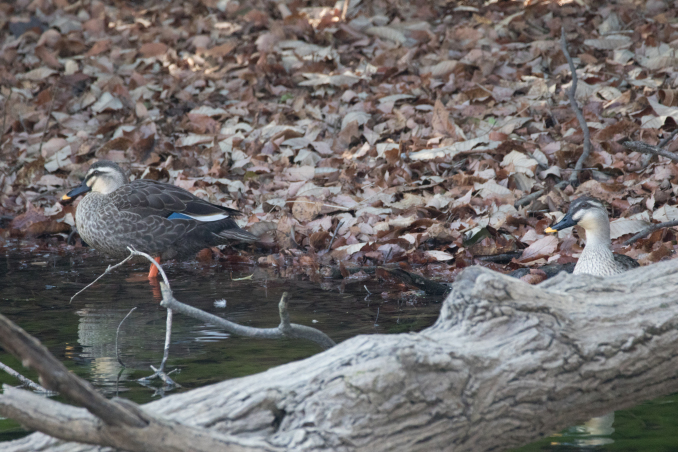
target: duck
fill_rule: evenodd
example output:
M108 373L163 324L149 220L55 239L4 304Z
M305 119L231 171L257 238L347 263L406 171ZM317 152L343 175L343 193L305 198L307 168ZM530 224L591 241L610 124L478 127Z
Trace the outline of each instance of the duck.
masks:
M171 184L145 179L130 181L125 173L115 162L101 160L91 165L81 184L62 197L62 202L69 202L84 194L76 209L75 219L78 232L84 242L106 255L117 258L122 258L129 255L128 246L152 256L158 262L171 259L183 260L191 257L204 248L226 244L233 241L256 242L258 237L240 228L232 218L242 214L237 210L211 203L197 197L186 190ZM149 278L157 277L158 269L152 264Z
M561 221L544 230L548 233L553 233L578 224L584 228L586 236L586 245L574 269L572 274L588 274L602 277L616 275L640 266L636 260L625 255L613 253L611 249L610 226L607 210L602 202L594 197L583 196L572 201L566 214ZM576 443L583 446L600 445L614 430L613 425L616 413L612 412L599 417L594 417L576 429L585 434L580 433Z
M574 200L570 205L567 213L559 223L545 229L545 233L553 233L577 225L584 227L586 238L586 244L573 271L573 274L588 274L596 276L609 276L616 275L640 266L636 260L625 255L613 253L611 249L610 226L607 210L601 201L595 198L587 196L583 196Z

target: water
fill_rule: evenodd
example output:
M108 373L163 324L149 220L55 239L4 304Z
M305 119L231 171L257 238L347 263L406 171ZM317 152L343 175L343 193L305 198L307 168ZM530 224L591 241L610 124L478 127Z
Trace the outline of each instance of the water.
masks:
M107 275L69 303L71 297L117 261L104 258L90 250L65 250L44 244L10 249L0 249L0 312L37 338L74 373L87 380L108 397L119 395L142 404L162 395L158 391L160 383L150 387L141 386L136 379L153 374L150 365L158 366L162 358L165 334L166 310L158 305L159 298L147 280L148 264L127 264ZM280 269L246 266L230 267L217 264L205 265L195 263L169 264L166 269L175 296L178 300L240 324L256 327L274 327L279 324L278 303L284 290L290 293L289 311L292 322L316 327L338 342L359 334L419 331L432 324L438 316L441 297L408 296L405 302L382 297L380 292L397 290L373 281L341 285L342 281L322 279L312 283L306 275L280 276ZM175 313L168 369L180 369L172 377L183 386L173 393L263 371L271 367L308 357L321 351L319 346L303 340L262 340L232 336L215 327ZM0 420L0 441L15 439L27 433L12 420ZM0 349L0 361L37 382L37 375ZM16 386L19 382L0 370L0 382ZM116 356L116 331L121 321L133 307L137 308L121 326ZM373 295L366 296L365 284ZM251 279L237 280L252 275Z
M12 248L0 248L0 312L36 337L73 372L92 383L98 390L110 397L119 395L139 403L146 403L162 395L159 386L144 387L135 380L153 373L149 365L159 365L162 357L166 312L147 281L147 264L128 264L116 270L69 303L70 297L118 261L106 259L89 250L66 250L46 244L14 244ZM397 289L372 280L365 283L372 294L368 297L362 282L343 285L340 280L310 279L304 275L281 275L281 270L246 266L232 267L215 264L182 263L165 266L175 295L178 300L239 323L257 327L273 327L279 323L277 304L283 291L291 292L289 308L292 322L317 327L339 342L358 334L417 332L432 324L438 316L441 297L396 296ZM180 369L172 377L183 386L173 393L263 371L271 367L311 356L321 350L314 344L299 340L258 340L231 336L213 326L176 314L168 369ZM603 425L591 434L576 426L522 448L520 452L620 451L666 452L678 450L678 394L642 404L629 410L616 411L612 425ZM0 441L11 440L28 434L12 420L0 420ZM37 382L37 375L0 349L0 361ZM120 322L133 307L137 308L121 326L116 356L116 331ZM0 371L0 383L18 385L14 378ZM390 292L391 296L382 298L381 292ZM252 275L251 279L235 280Z

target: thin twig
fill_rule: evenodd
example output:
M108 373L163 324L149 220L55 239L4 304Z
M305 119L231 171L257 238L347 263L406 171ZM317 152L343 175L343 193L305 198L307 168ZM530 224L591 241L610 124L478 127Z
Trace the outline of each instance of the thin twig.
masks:
M172 313L171 309L168 309L167 318L167 323L166 338L163 359L159 368L150 367L155 371L153 375L139 379L139 381L147 381L158 377L170 386L180 386L171 379L164 371L164 367L169 355L169 346L171 335ZM149 254L138 251L131 246L126 247L130 252L129 256L119 263L113 266L109 265L105 272L98 277L91 283L77 293L71 298L71 302L78 295L94 284L104 276L136 256L140 256L149 260L151 264L156 266L166 285L169 285L169 281L163 269ZM116 335L116 356L117 354L117 333ZM119 364L124 365L118 357ZM120 325L117 330L119 331Z
M568 50L564 26L561 29L561 48L566 58L570 68L572 77L572 82L568 95L571 106L574 111L584 135L583 151L575 166L575 170L570 176L568 181L572 184L576 184L578 180L578 174L582 167L585 161L589 156L591 148L590 133L585 119L581 110L577 104L575 96L578 79L576 73L576 69Z
M2 129L0 133L0 143L1 145L4 138L6 123L7 114L10 100L13 94L13 90L10 86L10 92L6 100L5 100L3 112Z
M41 152L44 141L49 125L50 119L54 105L56 96L57 88L58 84L55 82L52 88L53 91L49 109L48 111L46 123L42 134L40 144L39 143L38 155L41 155Z
M678 133L678 128L676 128L669 136L660 141L657 146L658 148L662 148L666 146Z
M544 188L535 192L525 196L514 203L514 207L518 208L519 207L530 204L533 200L537 199L543 195L546 191ZM566 181L562 181L558 183L553 187L559 188L563 188L570 182Z
M155 373L150 376L141 378L137 381L144 382L158 378L162 380L166 385L179 387L182 386L173 381L165 371L165 365L168 360L171 337L173 314L172 309L168 308L167 310L166 329L166 333L163 357L159 368L151 367ZM131 246L127 247L131 254L130 256L140 256L145 258L151 262L157 268L160 275L161 275L165 285L169 288L169 281L161 265L147 253L141 252L136 250Z
M171 337L173 316L173 310L169 308L167 310L165 343L164 347L163 358L160 365L157 369L152 365L150 366L154 373L147 377L138 378L138 381L143 383L158 378L167 386L172 387L180 387L182 386L169 377L168 375L178 370L176 369L169 372L165 372L165 366L169 356L169 350L171 341Z
M116 332L115 347L117 360L121 366L126 367L122 361L119 355L118 342L118 340L120 329L125 320L131 315L133 311L137 309L137 307L133 307L128 313L121 321L118 326Z
M668 151L661 149L661 146L655 146L639 141L628 141L623 143L623 146L630 150L643 153L666 157L670 159L675 162L678 162L678 154Z
M350 4L350 0L344 0L344 1L341 18L342 22L345 22L346 20L349 4Z
M3 363L0 362L0 369L11 375L20 381L23 385L28 387L34 391L39 393L50 394L57 394L53 392L46 389L40 385L35 383L29 379Z
M538 198L544 194L546 190L542 189L535 192L525 196L514 203L514 207L518 208L519 207L530 204L532 201Z
M113 270L119 267L133 258L135 254L132 254L119 263L114 265L113 266L109 265L105 272L99 276L92 282L79 291L71 297L69 304L73 301L73 299L93 285L103 277L107 274Z
M143 252L137 251L132 245L127 247L131 254L128 259L134 256L138 256L143 257L150 261L152 265L153 265L157 268L159 273L162 277L165 284L169 286L169 281L161 265L154 259L148 254Z
M642 230L629 239L624 242L624 245L629 245L634 243L638 240L660 229L665 228L671 227L678 226L678 220L673 220L665 222L651 225Z
M337 226L331 238L330 244L329 245L326 250L328 252L330 251L337 234L344 222L344 220L341 220Z

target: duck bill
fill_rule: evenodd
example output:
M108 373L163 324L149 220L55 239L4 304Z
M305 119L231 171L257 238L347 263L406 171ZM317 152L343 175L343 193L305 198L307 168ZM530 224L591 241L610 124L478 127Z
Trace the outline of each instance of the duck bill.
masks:
M551 227L546 228L543 232L550 233L554 233L561 230L571 227L577 224L571 217L568 213L560 222L559 222Z
M92 188L88 186L84 180L80 185L70 191L65 195L63 196L61 200L64 201L70 201L80 195L89 192Z

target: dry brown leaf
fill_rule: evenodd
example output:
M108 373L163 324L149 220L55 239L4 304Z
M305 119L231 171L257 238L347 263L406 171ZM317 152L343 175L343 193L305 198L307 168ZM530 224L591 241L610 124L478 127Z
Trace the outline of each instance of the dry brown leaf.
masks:
M168 48L164 43L156 42L146 43L142 45L139 49L139 51L142 55L145 58L162 56L167 52Z
M298 220L303 222L307 222L313 220L320 212L322 208L322 202L314 201L307 197L299 197L293 201L292 212L293 216Z
M542 257L550 257L556 250L558 246L558 240L556 236L550 235L542 238L532 243L529 247L524 250L520 260L522 262L533 260Z

